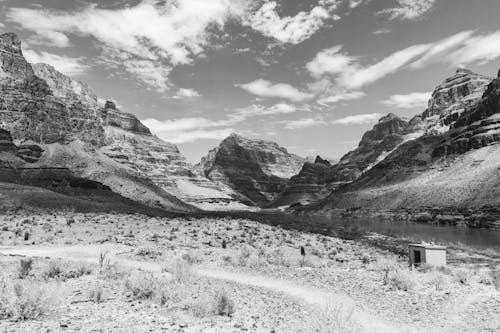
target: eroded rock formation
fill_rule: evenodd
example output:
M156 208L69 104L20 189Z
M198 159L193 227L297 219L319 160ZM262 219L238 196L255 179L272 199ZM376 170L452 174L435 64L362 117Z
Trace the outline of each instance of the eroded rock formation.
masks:
M291 177L300 171L306 159L290 153L284 148L273 142L245 138L236 134L233 134L221 142L218 148L210 152L208 156L204 157L199 166L209 179L226 184L258 205L263 206L270 204L285 187Z

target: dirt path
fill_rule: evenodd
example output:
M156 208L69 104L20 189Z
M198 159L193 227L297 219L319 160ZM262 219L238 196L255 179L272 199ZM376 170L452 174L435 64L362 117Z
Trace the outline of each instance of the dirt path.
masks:
M280 280L262 276L237 273L217 269L194 270L197 275L209 278L230 281L240 284L277 291L317 307L325 306L332 303L339 307L340 311L353 311L353 319L361 326L362 332L405 333L421 332L419 330L408 325L395 325L385 322L375 315L361 310L352 299L347 295L324 290L307 287L288 281ZM7 255L56 258L62 259L84 261L92 263L98 263L100 254L104 253L114 263L131 268L154 272L160 272L162 267L158 264L132 260L125 258L120 254L130 253L134 248L120 245L77 245L75 246L56 246L8 247L0 247L0 255Z

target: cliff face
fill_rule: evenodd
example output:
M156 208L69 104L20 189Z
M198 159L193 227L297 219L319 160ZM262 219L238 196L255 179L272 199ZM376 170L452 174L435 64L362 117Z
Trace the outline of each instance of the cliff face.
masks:
M30 65L23 57L20 40L13 34L0 35L0 60L2 65L0 75L0 165L5 167L1 172L10 176L22 174L11 171L20 169L41 170L32 174L42 177L44 170L53 170L51 177L60 170L62 179L68 179L68 171L74 177L94 181L127 198L155 207L178 211L194 211L192 204L208 209L247 208L240 201L240 196L225 185L219 185L194 172L192 166L187 163L175 145L163 141L153 135L134 115L121 112L113 102L108 101L104 106L99 103L97 96L89 86L57 72L53 67L43 64ZM31 177L32 183L23 185L43 184ZM9 177L0 177L4 180Z
M365 133L356 149L344 155L337 164L331 165L320 158L313 163L306 163L298 175L294 176L287 185L285 189L273 204L275 206L283 206L298 203L304 205L323 198L340 186L355 180L382 160L403 143L421 136L424 132L423 123L418 116L410 120L403 119L393 114L389 114L379 120L372 130Z
M489 211L489 207L500 207L500 180L498 169L500 162L499 152L500 114L500 79L485 81L483 77L460 69L455 75L437 87L429 104L429 109L423 114L436 118L431 121L425 120L425 134L400 145L383 159L353 182L340 188L321 201L309 208L316 211L327 211L338 209L360 208L366 210L413 210L442 209L466 211ZM442 131L435 131L438 126ZM482 95L477 93L483 91Z
M198 167L203 170L204 174L211 180L226 184L259 206L265 206L272 202L285 187L291 177L300 171L305 161L302 157L288 153L287 150L272 142L249 139L233 134L220 143L218 148L210 152L208 156L204 158Z

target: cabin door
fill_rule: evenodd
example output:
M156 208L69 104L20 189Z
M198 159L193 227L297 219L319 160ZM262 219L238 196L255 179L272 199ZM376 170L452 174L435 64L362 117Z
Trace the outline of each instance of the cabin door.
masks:
M416 264L420 264L421 262L421 252L416 250L414 252L414 263Z

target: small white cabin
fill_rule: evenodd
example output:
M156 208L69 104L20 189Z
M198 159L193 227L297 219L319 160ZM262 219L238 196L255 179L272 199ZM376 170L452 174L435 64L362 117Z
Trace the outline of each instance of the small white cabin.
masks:
M446 252L447 248L443 246L439 246L432 244L427 244L424 243L420 244L409 244L409 263L411 267L418 266L422 264L426 264L437 267L443 267L447 265Z

